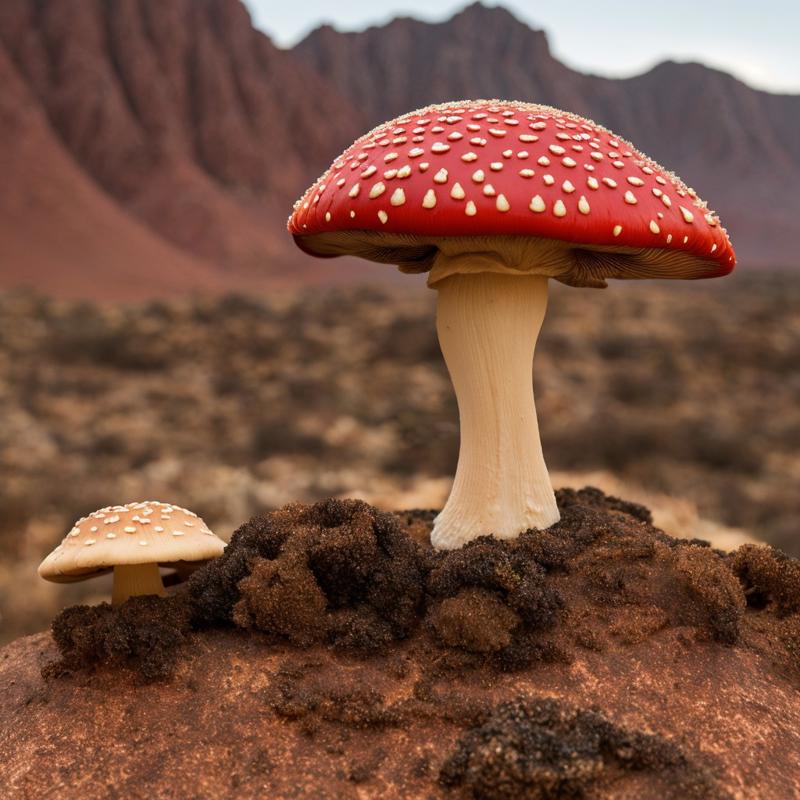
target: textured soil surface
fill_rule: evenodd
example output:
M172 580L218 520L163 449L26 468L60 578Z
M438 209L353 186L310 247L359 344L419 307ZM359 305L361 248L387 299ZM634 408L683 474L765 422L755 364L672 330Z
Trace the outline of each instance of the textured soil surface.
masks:
M136 598L121 607L74 607L59 615L48 633L19 640L0 652L0 783L15 797L295 797L654 798L793 797L800 792L800 565L768 547L744 546L729 556L696 541L672 539L652 526L647 509L588 490L559 492L562 522L545 532L528 532L513 543L484 539L453 553L433 553L426 543L433 512L382 513L358 501L328 501L311 506L293 505L250 521L238 530L224 556L199 571L169 599Z

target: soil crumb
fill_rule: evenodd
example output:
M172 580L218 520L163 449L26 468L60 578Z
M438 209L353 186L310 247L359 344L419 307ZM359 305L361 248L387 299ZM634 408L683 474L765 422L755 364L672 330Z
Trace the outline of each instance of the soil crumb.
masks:
M738 549L732 558L732 569L744 585L748 605L757 608L767 608L782 616L793 614L800 612L800 562L789 557L773 547L747 544Z
M556 798L585 798L588 787L601 783L607 786L627 774L638 772L654 773L663 785L663 797L696 800L727 797L704 770L693 767L677 746L659 736L625 729L614 724L597 711L576 709L552 699L517 699L500 705L486 722L468 731L441 768L439 779L444 786L460 790L462 796L484 800L511 800L522 797L534 800Z
M775 628L766 634L796 667L799 644L797 614L800 604L800 565L771 548L745 546L729 557L698 540L675 540L653 526L648 509L589 488L556 492L562 519L546 531L527 531L511 542L484 536L455 551L437 552L427 542L435 513L426 510L388 514L357 500L327 500L312 505L294 504L253 518L236 531L222 556L195 572L171 599L135 598L117 609L108 606L67 608L53 623L53 636L64 659L47 673L127 663L147 681L168 675L180 647L192 636L214 627L257 631L266 645L303 648L321 645L362 658L391 655L402 642L426 670L446 671L488 666L503 673L524 669L536 663L569 662L580 649L598 651L636 645L669 629L682 629L684 638L732 647L739 645L749 614L766 609L758 624Z

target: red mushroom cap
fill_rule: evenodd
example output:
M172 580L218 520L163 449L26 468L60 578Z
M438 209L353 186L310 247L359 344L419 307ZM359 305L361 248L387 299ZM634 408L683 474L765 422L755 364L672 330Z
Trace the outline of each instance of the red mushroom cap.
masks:
M296 204L287 226L304 252L323 257L350 252L380 261L403 260L397 241L410 248L439 237L522 236L546 238L574 244L579 251L600 250L605 277L642 277L613 263L615 253L635 253L639 264L648 261L647 276L660 277L660 263L664 264L664 277L715 277L731 272L736 257L726 232L715 215L689 186L619 137L588 119L547 106L494 100L447 103L411 112L375 128L348 148ZM348 232L388 236L394 244L389 255L376 246L375 253L348 247L340 234Z

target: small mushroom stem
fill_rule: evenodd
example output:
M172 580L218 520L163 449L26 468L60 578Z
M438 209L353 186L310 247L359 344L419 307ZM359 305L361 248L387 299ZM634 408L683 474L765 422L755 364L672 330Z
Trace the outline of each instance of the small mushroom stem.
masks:
M113 576L112 605L120 605L132 596L147 595L165 596L166 593L157 563L135 565L119 565L114 567Z
M518 276L487 272L472 274L455 274L435 284L438 294L437 327L441 348L456 392L460 418L461 441L458 464L452 491L444 508L438 516L430 539L437 549L454 549L485 533L507 540L530 528L547 528L559 520L559 513L541 449L533 392L532 370L535 345L547 305L547 277L526 275Z

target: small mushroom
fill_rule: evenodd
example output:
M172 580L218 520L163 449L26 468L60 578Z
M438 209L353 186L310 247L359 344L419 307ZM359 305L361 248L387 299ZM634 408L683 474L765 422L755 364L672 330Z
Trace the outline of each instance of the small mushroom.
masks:
M76 582L113 571L112 604L119 605L133 595L166 595L158 565L180 567L190 562L194 565L222 555L225 543L210 531L202 519L192 512L172 504L149 501L103 508L79 520L59 544L40 564L38 572L43 579L60 583Z
M734 249L718 219L685 183L610 131L586 118L546 106L518 102L477 100L446 103L411 112L376 128L350 146L296 204L287 226L301 250L318 257L353 255L398 266L404 272L429 272L428 284L438 292L437 331L457 396L461 428L461 448L452 492L434 527L431 539L437 548L455 548L483 534L512 539L529 528L547 528L560 519L541 449L531 378L534 349L547 304L550 277L572 286L605 288L606 279L705 278L727 275L735 265ZM412 130L414 143L392 139ZM390 148L393 169L385 173Z

